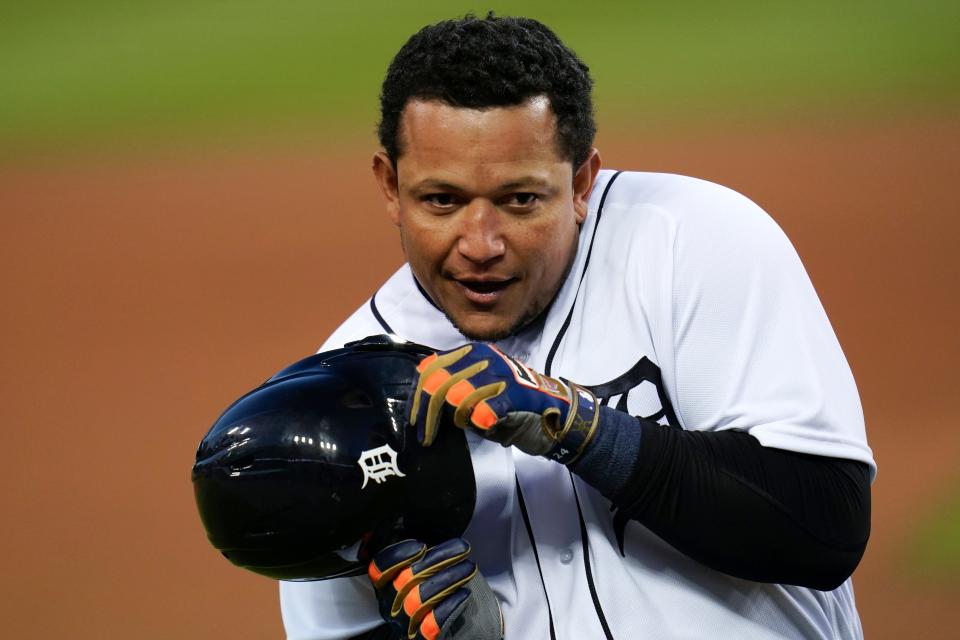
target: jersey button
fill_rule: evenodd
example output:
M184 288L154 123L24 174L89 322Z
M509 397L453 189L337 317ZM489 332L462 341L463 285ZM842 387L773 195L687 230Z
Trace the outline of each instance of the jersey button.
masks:
M572 561L574 553L568 548L562 551L560 555L560 560L562 564L568 564Z

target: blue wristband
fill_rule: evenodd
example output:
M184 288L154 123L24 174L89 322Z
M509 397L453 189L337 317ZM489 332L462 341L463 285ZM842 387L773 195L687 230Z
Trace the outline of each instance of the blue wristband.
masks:
M608 498L617 497L627 484L636 464L640 452L642 429L642 424L637 418L623 412L601 405L597 429L591 445L571 467L573 471Z

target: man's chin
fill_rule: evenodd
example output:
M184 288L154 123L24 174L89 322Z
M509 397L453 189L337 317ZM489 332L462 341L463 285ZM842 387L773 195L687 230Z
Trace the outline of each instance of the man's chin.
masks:
M468 319L460 320L445 312L448 319L465 337L471 341L488 342L493 343L517 335L540 316L540 313L531 313L523 315L510 322L498 318L499 322L472 322Z
M469 340L483 342L494 343L514 335L518 331L511 328L479 331L471 329L467 327L460 326L454 323L457 329Z

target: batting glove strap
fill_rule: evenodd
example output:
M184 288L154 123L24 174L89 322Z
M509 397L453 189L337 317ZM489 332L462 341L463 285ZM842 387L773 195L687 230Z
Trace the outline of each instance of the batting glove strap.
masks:
M568 380L562 379L569 391L570 408L561 429L559 422L547 416L541 421L544 432L555 444L545 456L566 465L574 463L588 447L595 434L599 420L599 404L594 394L587 389Z

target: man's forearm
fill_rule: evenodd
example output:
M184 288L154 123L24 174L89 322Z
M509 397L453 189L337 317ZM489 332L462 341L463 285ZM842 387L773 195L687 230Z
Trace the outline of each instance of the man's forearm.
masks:
M589 450L572 467L573 471L613 501L627 516L639 522L680 551L711 568L748 580L800 585L825 590L836 588L854 571L865 549L870 527L869 468L863 463L763 447L755 438L741 431L686 431L641 420L603 406L599 429Z

